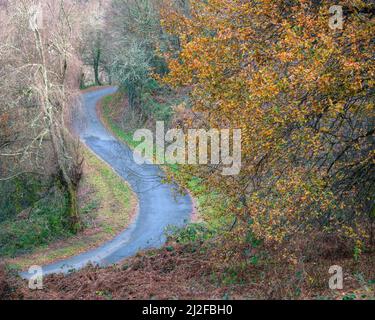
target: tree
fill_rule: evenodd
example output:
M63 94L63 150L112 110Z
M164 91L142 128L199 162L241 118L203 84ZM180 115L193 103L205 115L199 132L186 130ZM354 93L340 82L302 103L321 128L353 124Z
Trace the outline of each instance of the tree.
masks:
M210 127L224 127L241 128L243 133L242 149L244 156L241 175L225 180L217 173L198 171L209 183L237 201L229 210L238 214L238 222L235 234L244 240L250 231L269 242L296 239L300 234L319 235L321 231L351 238L359 249L372 233L374 210L374 126L373 83L374 65L371 60L373 53L371 3L366 1L342 1L347 14L343 30L331 30L328 25L330 1L267 1L213 0L203 1L193 0L189 14L176 10L169 0L164 4L163 16L165 30L179 38L181 50L167 55L170 72L165 80L169 85L191 87L193 110L208 115L205 119Z
M4 23L7 27L1 34L0 57L2 72L1 76L7 77L7 81L2 81L0 91L4 98L1 105L1 115L11 115L8 123L12 132L11 136L13 140L3 144L3 150L0 156L7 159L8 167L14 173L10 175L5 171L3 179L9 179L23 173L23 167L27 171L32 170L47 171L49 162L54 162L52 171L56 170L58 178L67 193L68 205L68 214L72 231L80 230L80 222L78 210L77 195L78 186L81 176L81 166L82 162L75 143L66 128L67 118L74 99L74 89L78 82L79 61L74 48L77 17L73 2L68 1L50 0L38 5L30 0L23 0L16 3L10 3ZM11 165L12 159L17 161L19 166ZM17 125L17 120L21 120L21 126Z
M109 78L111 77L110 68L107 61L108 56L106 50L107 46L105 28L105 11L108 5L107 1L97 0L99 1L90 1L84 8L84 13L87 17L83 23L82 30L82 47L80 48L81 54L84 64L92 67L93 69L94 79L95 85L102 85L100 77L100 73L103 69L107 73Z
M112 63L112 71L116 80L127 91L129 102L130 107L134 109L140 106L140 100L142 91L149 78L150 66L149 58L143 49L141 44L134 42L123 48L123 52L117 52Z
M129 103L132 108L141 110L141 97L147 83L152 79L151 75L154 71L162 73L165 72L165 65L164 60L159 57L157 50L158 41L161 36L161 29L157 7L158 5L157 1L143 0L129 0L123 1L113 0L108 10L106 16L106 21L107 31L106 35L108 47L109 58L114 79L119 83L127 93L129 98Z

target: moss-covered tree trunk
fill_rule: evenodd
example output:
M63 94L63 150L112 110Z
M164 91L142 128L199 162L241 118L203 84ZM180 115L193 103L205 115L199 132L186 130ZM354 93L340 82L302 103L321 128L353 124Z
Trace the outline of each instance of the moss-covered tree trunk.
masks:
M94 54L93 64L94 70L95 84L100 86L101 84L99 70L100 66L101 52L98 48Z
M68 186L67 194L68 198L68 203L67 207L70 227L71 230L75 233L81 230L82 229L81 220L79 215L78 198L78 192L77 188L73 185L69 185L71 186Z

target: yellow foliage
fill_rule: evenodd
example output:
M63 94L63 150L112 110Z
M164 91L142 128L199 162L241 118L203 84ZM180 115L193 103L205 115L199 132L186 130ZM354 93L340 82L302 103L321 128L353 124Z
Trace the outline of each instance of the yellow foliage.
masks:
M331 30L328 25L330 1L323 1L319 6L308 0L287 2L279 0L275 1L208 0L204 1L192 0L190 16L177 12L164 12L163 25L166 30L180 39L181 45L177 59L168 59L170 72L163 81L172 85L191 86L191 98L194 112L209 112L208 122L211 127L220 127L229 123L232 128L241 128L243 132L242 151L244 156L242 171L238 177L227 179L210 174L210 182L229 196L239 199L245 195L247 210L237 210L243 224L247 224L251 217L253 233L269 241L277 241L324 226L325 230L342 230L344 234L363 239L364 235L359 226L373 208L374 151L374 116L373 93L374 79L373 46L374 22L367 13L358 12L370 6L367 1L341 1L350 14L346 17L343 31ZM362 216L348 219L353 211L361 212ZM197 174L207 174L198 170Z

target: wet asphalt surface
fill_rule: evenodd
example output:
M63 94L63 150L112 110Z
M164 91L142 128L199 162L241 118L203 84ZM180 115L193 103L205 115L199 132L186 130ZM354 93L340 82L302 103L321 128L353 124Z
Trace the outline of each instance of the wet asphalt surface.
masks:
M161 247L166 241L165 229L169 226L176 226L181 227L189 221L192 210L192 201L188 195L183 196L177 193L175 186L162 183L163 172L158 166L150 164L139 165L135 163L131 149L116 139L103 125L99 119L96 110L96 104L101 98L116 91L116 88L111 87L83 94L81 106L77 112L73 124L74 131L80 138L96 155L107 163L123 178L129 183L137 196L139 204L138 213L132 224L112 240L94 249L68 259L56 262L42 267L44 275L55 273L66 273L80 269L90 264L105 266L117 263L126 258L134 255L141 250ZM22 273L22 277L29 278L32 274Z

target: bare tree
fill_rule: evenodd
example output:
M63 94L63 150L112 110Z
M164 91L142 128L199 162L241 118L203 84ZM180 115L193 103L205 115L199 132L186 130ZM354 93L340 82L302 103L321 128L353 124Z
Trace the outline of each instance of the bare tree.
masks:
M78 83L78 73L80 65L75 48L78 19L76 5L73 1L51 0L45 1L41 4L31 0L10 1L3 21L7 28L1 31L0 60L0 78L6 78L7 82L1 81L0 90L0 96L2 100L0 107L1 115L9 121L2 126L9 126L10 135L2 131L0 146L0 156L8 163L7 170L2 169L2 179L9 179L20 174L25 171L46 170L48 163L54 163L53 167L61 184L65 189L68 200L68 213L72 230L76 231L81 228L77 200L77 190L81 175L81 168L82 160L77 151L76 143L66 128L70 107L74 99L74 88ZM11 165L11 161L18 164L18 166ZM16 123L20 120L21 126Z
M84 14L86 18L83 22L82 35L82 44L80 51L84 64L91 67L93 71L95 85L101 85L102 80L100 76L102 71L105 71L110 79L111 75L107 60L106 47L107 49L105 30L105 11L110 1L98 0L89 1L85 7Z

